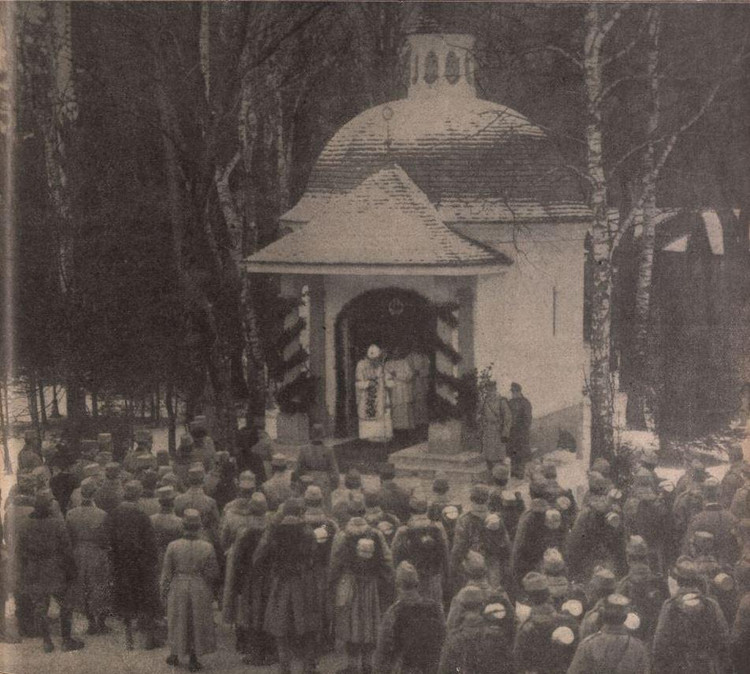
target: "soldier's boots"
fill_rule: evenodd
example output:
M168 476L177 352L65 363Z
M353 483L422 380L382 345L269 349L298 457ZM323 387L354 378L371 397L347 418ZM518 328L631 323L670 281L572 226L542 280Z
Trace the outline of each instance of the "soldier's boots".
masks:
M62 652L69 652L83 649L85 645L82 641L75 639L71 637L63 638L62 647Z

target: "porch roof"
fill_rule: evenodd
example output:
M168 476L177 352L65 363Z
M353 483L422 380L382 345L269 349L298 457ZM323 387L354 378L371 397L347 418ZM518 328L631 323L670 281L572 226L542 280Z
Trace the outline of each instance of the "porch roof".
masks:
M332 199L304 225L245 260L245 271L258 273L319 274L356 274L475 275L499 272L512 262L504 254L451 230L443 221L427 197L398 165L393 164L371 175L350 192Z

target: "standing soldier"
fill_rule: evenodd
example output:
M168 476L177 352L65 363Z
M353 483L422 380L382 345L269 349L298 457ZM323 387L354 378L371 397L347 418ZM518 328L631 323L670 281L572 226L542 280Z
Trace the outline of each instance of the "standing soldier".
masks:
M270 590L264 618L264 630L276 638L281 674L292 674L292 641L301 641L303 653L303 674L312 674L315 670L316 636L320 629L321 613L312 567L317 543L313 534L302 519L303 507L299 499L291 499L283 505L281 521L271 527L256 549L254 556L254 564L270 570Z
M129 451L126 455L123 461L123 468L130 473L136 474L140 467L156 469L157 465L156 457L152 452L153 439L152 434L149 430L141 429L135 431L135 448ZM145 457L140 460L140 466L139 465L139 457Z
M507 403L512 415L512 421L509 434L508 451L511 461L513 475L519 479L523 478L526 464L530 456L530 430L532 422L532 405L523 395L521 386L514 381L510 386L511 398Z
M735 533L737 526L737 520L731 513L723 508L719 502L720 490L720 484L716 478L708 477L703 484L703 508L701 512L694 515L689 522L683 546L683 553L689 553L688 549L693 536L697 531L703 531L711 533L714 539L714 548L717 559L722 564L734 565L739 559L741 549Z
M42 460L39 448L39 441L36 431L32 430L27 430L24 434L24 444L19 453L17 459L17 465L18 473L30 472L42 465Z
M398 529L393 541L392 551L394 566L406 560L415 568L419 576L419 592L423 597L434 600L442 609L444 589L447 589L449 566L449 554L446 534L441 525L430 520L427 514L427 502L413 497L410 504L412 514L407 524Z
M203 488L205 493L216 501L219 511L223 511L226 504L235 499L237 495L237 482L236 463L233 457L227 451L220 451L216 453L216 459L213 467L210 473L206 476Z
M44 651L48 653L55 649L51 639L48 612L51 598L55 599L60 607L60 625L63 651L80 650L85 644L71 636L73 611L69 599L69 589L76 576L76 567L70 540L63 520L52 513L53 496L49 490L39 490L35 497L34 510L18 533L17 549L20 584L28 594L31 600L38 629L43 639Z
M216 452L214 442L208 432L207 420L204 415L197 415L189 425L189 431L193 440L194 448L198 455L198 460L203 464L205 472L210 472L214 466L216 458Z
M573 658L578 643L578 625L575 619L568 615L557 612L551 602L546 578L541 573L531 572L524 577L522 585L531 606L529 617L519 626L514 646L515 665L520 673L533 672L537 674L564 674Z
M275 645L272 638L262 629L269 592L269 584L270 568L267 561L253 565L253 556L268 526L266 497L258 491L251 498L250 510L252 517L247 527L240 532L237 540L231 550L228 561L222 609L224 622L234 624L238 651L245 654L243 658L244 664L263 666L275 663Z
M702 583L692 559L684 556L678 559L671 573L679 586L676 595L665 601L659 617L653 644L653 673L658 674L729 674L732 670L729 648L729 636L728 627L720 608L715 600L705 595L700 587Z
M378 472L380 481L379 502L380 506L385 512L396 516L400 522L406 522L410 516L409 503L411 495L409 491L398 485L395 481L395 466L391 463L384 463L379 466Z
M403 560L396 569L397 600L385 613L382 620L373 661L374 671L384 674L436 674L445 631L442 605L420 594L418 573L412 564Z
M120 464L113 462L108 462L104 468L105 478L103 482L95 494L93 499L97 507L110 514L121 502L123 498L123 488L120 473Z
M187 509L199 510L205 536L214 545L218 544L220 515L215 500L205 494L203 488L203 484L205 477L205 472L202 464L195 464L188 470L188 490L183 494L176 496L174 506L176 515L182 517Z
M728 451L730 460L730 465L721 482L720 495L720 502L723 508L729 509L735 494L739 489L745 485L747 476L750 469L750 465L743 460L743 455L741 447L730 447Z
M183 520L174 513L174 502L176 493L172 486L164 486L157 489L156 493L160 508L160 512L150 516L150 521L154 531L154 535L157 552L157 569L161 569L166 548L172 541L180 538L183 531Z
M184 512L183 523L184 532L182 538L170 543L165 554L160 583L162 601L166 603L168 619L168 638L170 653L166 663L172 666L178 666L180 656L189 656L189 669L192 673L202 668L197 656L216 651L216 639L212 608L214 585L218 579L219 570L213 546L205 540L200 539L201 521L200 513L192 508Z
M516 586L520 586L523 579L530 571L539 570L545 551L550 548L561 549L565 540L562 525L562 517L559 511L549 506L545 499L536 498L531 501L531 506L520 518L512 552L511 567Z
M157 552L154 533L149 517L138 508L137 502L140 492L140 483L132 481L125 484L124 499L109 515L106 521L108 533L114 589L114 605L116 613L122 618L125 626L126 646L130 651L134 646L132 628L132 621L138 617L140 629L145 633L145 648L149 650L157 647L154 629L154 619L160 609L157 576Z
M602 612L602 627L598 632L583 639L578 647L567 674L641 674L649 671L648 655L646 648L641 640L632 636L624 624L628 616L629 602L627 597L617 594L612 594L604 600Z
M158 476L156 472L150 469L148 469L141 473L139 479L142 485L142 493L138 503L139 508L150 517L152 515L160 512L160 505L155 492L158 482Z
M389 546L391 546L395 535L401 523L396 516L383 511L379 504L379 491L371 487L363 489L363 497L365 509L364 518L370 526L380 530Z
M251 510L252 497L256 486L255 478L251 472L245 471L239 477L237 498L226 504L222 512L219 529L219 537L221 548L228 557L229 551L236 541L242 530L254 516Z
M331 500L331 492L338 487L340 476L339 469L333 449L323 444L323 431L321 426L317 424L313 426L311 444L302 447L295 472L298 476L307 475L311 476L314 484L320 488L323 495L324 505L329 511L332 505Z
M260 487L267 500L269 510L273 512L277 511L285 501L293 496L293 490L291 484L291 474L288 468L288 463L286 457L282 454L278 453L273 455L271 462L271 477Z
M512 542L515 538L519 520L525 509L525 503L519 491L511 491L507 489L510 475L510 468L505 464L496 464L492 471L492 486L488 504L490 512L496 512L500 515Z
M392 591L392 569L390 552L381 533L369 526L363 517L353 516L334 542L331 561L330 580L333 589L336 639L345 644L349 670L363 674L372 674L371 657L376 643L382 612L388 604Z
M88 478L81 483L82 505L69 510L66 516L66 523L72 546L78 574L73 587L76 608L88 618L88 635L107 634L112 630L106 625L106 617L111 607L111 574L107 534L104 523L108 514L96 506L92 500L97 488L96 480Z
M478 412L478 423L480 428L482 452L487 464L490 474L495 464L504 462L506 455L506 444L509 439L512 423L512 414L511 409L506 398L498 394L496 382L490 381L486 395Z
M428 508L428 516L431 520L441 523L446 533L449 549L452 548L456 524L462 510L462 506L449 496L449 490L450 486L446 477L442 476L436 476L432 486L433 498Z

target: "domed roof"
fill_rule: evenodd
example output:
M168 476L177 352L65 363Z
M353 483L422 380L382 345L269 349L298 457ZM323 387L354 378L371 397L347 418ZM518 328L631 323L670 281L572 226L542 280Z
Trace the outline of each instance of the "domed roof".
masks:
M283 217L285 222L307 222L331 196L347 192L384 166L397 163L427 196L445 222L454 223L588 219L590 215L580 184L544 131L518 112L499 104L464 95L441 95L429 97L410 97L368 109L343 126L326 145L311 174L307 191L298 204Z

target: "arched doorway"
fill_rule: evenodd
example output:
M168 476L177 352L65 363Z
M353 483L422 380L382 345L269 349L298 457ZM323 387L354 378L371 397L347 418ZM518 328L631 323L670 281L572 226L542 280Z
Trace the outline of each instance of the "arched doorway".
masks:
M336 411L336 433L341 437L356 435L358 430L355 385L355 370L357 362L364 357L369 346L374 343L381 347L386 355L391 354L400 346L408 351L416 349L428 355L431 362L431 369L434 374L434 343L436 331L436 315L428 300L416 292L393 287L365 292L349 302L341 311L336 322L336 362L337 384Z

